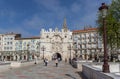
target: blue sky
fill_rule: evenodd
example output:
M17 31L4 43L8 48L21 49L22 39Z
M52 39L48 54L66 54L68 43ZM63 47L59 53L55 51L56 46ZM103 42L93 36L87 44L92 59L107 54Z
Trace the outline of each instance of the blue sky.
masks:
M41 28L45 28L46 30L49 28L53 28L57 27L60 29L62 28L64 17L66 17L67 23L67 25L70 30L74 30L83 29L84 26L89 26L95 27L97 26L95 22L96 21L98 8L100 7L102 2L106 2L104 3L109 4L111 3L111 0L0 0L0 33L13 32L17 33L21 33L23 37L39 36Z

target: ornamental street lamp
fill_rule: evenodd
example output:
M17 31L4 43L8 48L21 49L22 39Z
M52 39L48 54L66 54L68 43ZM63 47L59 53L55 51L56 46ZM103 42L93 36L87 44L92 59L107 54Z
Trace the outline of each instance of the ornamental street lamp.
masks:
M43 61L44 59L44 52L46 48L44 46L40 49L43 51Z
M75 52L75 58L79 57L78 56L78 41L77 41L73 44L74 46L73 48Z
M39 58L40 56L40 42L38 42L37 45L38 45L37 47L37 51L39 54Z
M30 55L29 50L29 44L27 44L27 61L29 61L29 53Z
M68 49L69 51L70 49L70 56L69 61L71 65L71 52L72 48L71 44L69 44Z
M108 73L110 72L108 62L108 58L107 45L107 41L106 36L107 38L106 34L107 36L106 31L106 25L105 27L106 23L106 20L105 19L107 14L108 6L107 7L105 3L102 3L101 7L99 7L99 11L101 12L103 21L103 35L104 49L104 61L103 68L103 72Z

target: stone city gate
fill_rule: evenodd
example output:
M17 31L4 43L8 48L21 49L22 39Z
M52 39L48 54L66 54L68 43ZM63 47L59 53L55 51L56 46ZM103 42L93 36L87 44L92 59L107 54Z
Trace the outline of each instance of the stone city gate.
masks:
M55 60L56 58L60 60L62 60L62 55L59 53L54 53L52 56L52 60Z

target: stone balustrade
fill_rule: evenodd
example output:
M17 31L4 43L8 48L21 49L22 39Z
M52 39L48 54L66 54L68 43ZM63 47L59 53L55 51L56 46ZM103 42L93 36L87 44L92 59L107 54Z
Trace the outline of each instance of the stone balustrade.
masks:
M82 71L85 76L89 79L115 79L108 74L110 73L103 73L101 70L101 69L90 66L92 65L85 64L83 65L82 66Z

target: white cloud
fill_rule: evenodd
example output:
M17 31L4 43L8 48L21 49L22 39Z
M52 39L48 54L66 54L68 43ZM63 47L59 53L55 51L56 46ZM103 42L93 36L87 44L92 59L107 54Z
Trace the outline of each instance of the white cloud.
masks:
M37 15L34 16L30 18L32 19L25 19L22 24L24 26L28 28L29 29L35 29L33 30L37 29L40 29L40 26L44 25L45 23L43 19L42 19Z
M61 6L60 1L62 0L33 0L38 4L38 8L42 6L43 6L44 9L47 9L45 10L50 12L44 14L43 16L46 16L50 14L52 15L47 17L49 17L53 16L51 17L54 18L61 19L61 16L63 18L64 17L69 13L69 9L63 6Z

